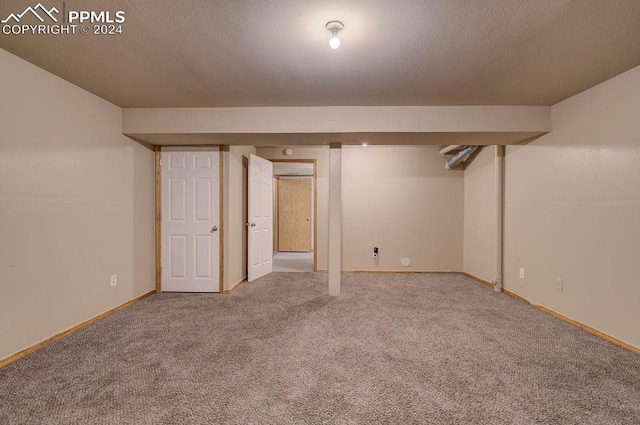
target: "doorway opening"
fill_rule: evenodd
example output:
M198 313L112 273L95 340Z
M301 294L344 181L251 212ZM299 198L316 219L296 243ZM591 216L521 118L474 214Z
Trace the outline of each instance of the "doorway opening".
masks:
M296 160L273 160L274 179L273 184L274 191L273 208L274 225L273 240L273 272L312 272L317 271L317 183L316 160Z

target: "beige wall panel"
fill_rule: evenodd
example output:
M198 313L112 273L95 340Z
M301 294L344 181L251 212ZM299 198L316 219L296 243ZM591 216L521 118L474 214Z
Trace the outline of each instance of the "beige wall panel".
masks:
M328 223L329 201L329 146L317 147L296 147L292 147L293 154L290 156L283 155L283 147L273 148L257 148L256 155L270 160L277 159L317 159L317 200L318 204L317 209L317 235L318 239L317 244L317 266L318 270L328 270Z
M477 155L471 159L464 172L464 272L490 282L496 277L496 209L495 174L495 146L489 146L481 149Z
M463 215L463 171L444 169L444 159L433 146L415 147L343 147L342 164L343 233L343 270L435 270L462 271ZM399 261L404 257L411 258L411 266L405 269ZM372 258L372 246L378 246L381 251L378 259Z
M640 143L640 66L552 107L553 132L528 145L508 147L506 156L505 287L529 300L597 329L632 345L640 348L640 289L637 266L640 255ZM556 278L564 279L564 291L556 290ZM525 268L525 279L519 279L518 269Z
M154 289L154 153L121 135L121 109L0 49L1 80L0 123L0 285L0 359L13 354ZM117 286L110 287L111 274L117 274Z
M138 296L155 289L155 159L155 152L133 141L131 145L133 153L133 209L131 213L133 221L133 238L134 292L134 296Z

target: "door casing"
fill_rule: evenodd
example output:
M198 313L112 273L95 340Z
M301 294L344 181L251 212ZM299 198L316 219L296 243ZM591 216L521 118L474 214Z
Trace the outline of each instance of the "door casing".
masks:
M313 173L313 242L313 271L316 272L318 271L317 264L317 239L318 241L317 232L317 204L318 206L317 197L318 190L317 185L317 178L318 174L317 169L317 159L268 159L272 162L291 163L312 163L314 172Z

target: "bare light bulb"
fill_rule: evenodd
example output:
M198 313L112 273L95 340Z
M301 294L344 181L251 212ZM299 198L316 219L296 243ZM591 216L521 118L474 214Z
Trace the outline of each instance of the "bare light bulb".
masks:
M337 31L333 31L335 32L332 32L332 37L329 42L330 47L333 49L337 49L339 48L341 44L341 40L339 39L337 35Z
M341 45L341 41L338 37L338 32L344 28L344 24L340 21L335 20L333 21L329 21L325 26L331 33L331 38L329 44L332 49L338 49Z

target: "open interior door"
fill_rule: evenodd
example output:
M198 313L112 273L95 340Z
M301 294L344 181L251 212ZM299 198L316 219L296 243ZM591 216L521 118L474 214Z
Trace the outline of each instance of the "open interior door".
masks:
M249 158L248 209L248 258L248 278L249 282L272 272L273 240L273 164L269 161L252 154Z

